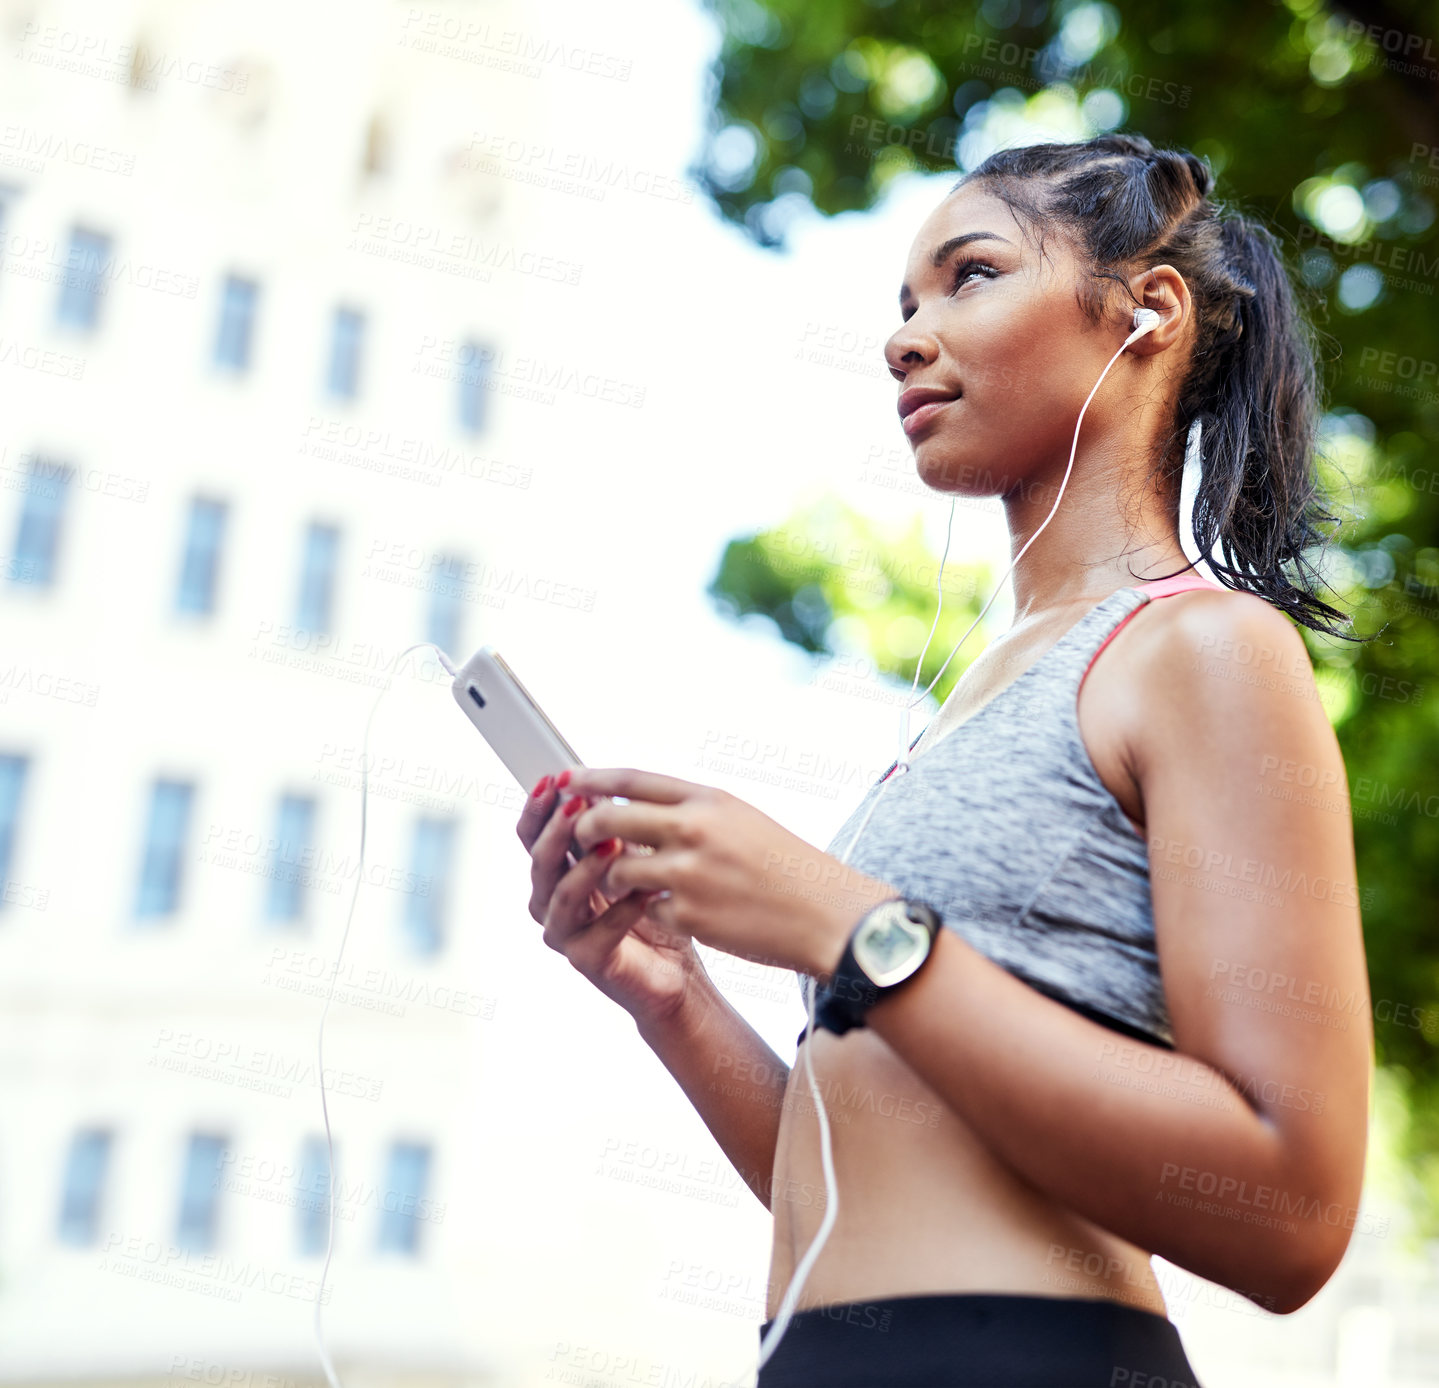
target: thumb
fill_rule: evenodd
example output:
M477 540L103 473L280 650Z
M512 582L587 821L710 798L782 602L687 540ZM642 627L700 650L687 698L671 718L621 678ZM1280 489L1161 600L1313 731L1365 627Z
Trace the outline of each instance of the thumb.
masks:
M645 900L641 893L630 893L614 904L571 937L567 955L571 962L582 969L598 967L618 945L625 935L643 917Z

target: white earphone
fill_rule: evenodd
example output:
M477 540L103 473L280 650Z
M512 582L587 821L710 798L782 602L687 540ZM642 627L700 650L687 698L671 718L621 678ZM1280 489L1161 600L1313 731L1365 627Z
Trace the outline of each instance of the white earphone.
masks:
M1126 346L1140 336L1158 326L1161 320L1157 311L1146 308L1139 308L1134 311L1133 320L1134 331L1126 341Z
M837 1219L838 1195L834 1174L828 1120L814 1076L811 1046L804 1047L805 1068L820 1127L822 1167L826 1186L825 1212L817 1234L795 1270L771 1328L761 1343L759 1364L762 1368L774 1351L788 1326L799 1292ZM908 771L910 710L933 689L956 652L980 622L1020 558L1053 518L1072 470L1083 416L1107 373L1130 344L1162 323L1159 312L1145 307L1134 310L1132 332L1108 363L1086 400L1077 421L1068 465L1052 510L1013 559L986 604L958 642L924 693L905 706L902 712L899 755L893 773ZM931 632L920 655L911 689L913 694L942 609L943 579L954 515L952 500L949 531L937 581L939 602ZM891 781L888 772L862 823L839 861L847 866L849 857ZM813 1034L815 1023L815 981L808 978L806 990L809 1020L805 1040Z

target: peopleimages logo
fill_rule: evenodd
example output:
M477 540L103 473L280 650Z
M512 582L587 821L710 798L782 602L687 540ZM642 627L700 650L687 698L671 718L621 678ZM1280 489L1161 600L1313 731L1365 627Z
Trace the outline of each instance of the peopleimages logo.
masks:
M534 184L552 191L575 193L593 200L603 200L607 191L617 188L636 195L689 204L694 200L694 188L688 182L667 174L633 166L624 161L496 133L476 132L460 162L463 168Z
M153 1281L231 1301L239 1301L245 1290L257 1290L298 1300L328 1304L333 1288L327 1288L321 1295L318 1280L294 1274L247 1259L240 1261L231 1257L210 1253L201 1255L161 1241L110 1232L103 1243L99 1269L147 1281Z

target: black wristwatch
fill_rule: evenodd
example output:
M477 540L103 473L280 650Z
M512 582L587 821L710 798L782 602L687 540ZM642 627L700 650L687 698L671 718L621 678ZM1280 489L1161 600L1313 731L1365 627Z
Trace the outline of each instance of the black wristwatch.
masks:
M815 998L815 1023L839 1035L862 1024L870 1007L914 976L931 953L933 942L941 927L940 915L924 902L900 897L879 903L862 918L851 934L844 953L828 985Z

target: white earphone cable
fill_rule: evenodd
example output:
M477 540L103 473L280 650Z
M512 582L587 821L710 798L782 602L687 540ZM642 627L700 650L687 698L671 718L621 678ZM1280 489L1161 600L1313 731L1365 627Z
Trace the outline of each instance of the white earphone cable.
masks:
M447 655L431 642L421 642L408 647L394 657L386 671L386 681L373 702L366 722L362 747L359 858L354 887L319 1022L316 1041L318 1062L317 1081L320 1094L327 1152L326 1185L328 1224L326 1254L315 1300L313 1333L325 1375L331 1388L343 1388L324 1341L321 1316L324 1294L334 1246L335 1222L335 1170L333 1140L325 1091L323 1050L324 1032L363 877L366 837L370 730L379 704L390 688L389 678L399 661L415 650L430 648L435 649L440 665L453 677L457 672Z

